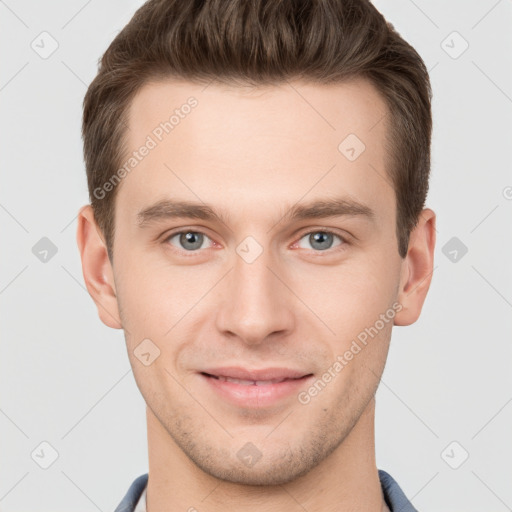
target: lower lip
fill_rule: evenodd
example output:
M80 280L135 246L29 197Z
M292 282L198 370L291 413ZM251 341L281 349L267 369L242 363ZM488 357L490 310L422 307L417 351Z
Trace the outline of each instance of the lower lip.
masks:
M202 379L221 397L229 401L238 407L253 408L262 408L274 405L293 394L297 395L301 389L309 383L313 376L311 375L303 377L299 379L292 379L277 383L263 385L259 386L255 385L244 385L232 382L222 380L207 376L203 374L199 374Z

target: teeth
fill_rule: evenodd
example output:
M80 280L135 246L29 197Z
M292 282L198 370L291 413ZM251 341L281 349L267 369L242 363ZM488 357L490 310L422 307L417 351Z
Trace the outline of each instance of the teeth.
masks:
M220 381L221 380L238 384L243 385L252 385L261 386L273 384L282 382L288 379L277 379L265 381L259 381L245 380L227 377L219 376L217 377Z

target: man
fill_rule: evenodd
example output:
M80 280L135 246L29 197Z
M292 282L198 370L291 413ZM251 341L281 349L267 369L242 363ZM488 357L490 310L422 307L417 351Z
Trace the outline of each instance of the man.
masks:
M143 5L110 45L84 100L84 151L91 203L80 210L77 236L85 282L104 324L124 331L135 380L147 404L149 472L135 480L116 511L290 510L415 511L393 477L376 467L374 436L375 393L384 368L393 326L411 325L418 319L432 278L436 214L425 206L430 165L431 93L427 71L420 57L369 2L362 0L322 0L299 2L267 0L152 0Z

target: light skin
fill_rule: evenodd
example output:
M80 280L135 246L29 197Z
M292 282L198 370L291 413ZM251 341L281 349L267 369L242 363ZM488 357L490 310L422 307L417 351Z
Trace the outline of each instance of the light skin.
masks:
M113 260L109 262L105 241L89 205L80 209L77 235L85 282L103 323L112 328L125 330L126 344L136 382L146 402L149 464L148 512L196 509L200 511L378 511L385 510L375 459L374 431L375 393L385 364L393 325L408 326L418 319L431 281L435 240L435 213L426 207L411 235L406 258L398 254L395 195L386 174L386 105L372 85L360 79L330 86L300 82L254 89L165 81L145 85L131 102L127 147L134 151L154 129L192 95L199 103L123 180L116 197ZM218 396L197 372L215 366L238 366L251 369L279 367L297 368L320 378L366 327L374 326L381 315L393 309L395 303L402 308L308 404L301 404L295 393L265 408L237 407ZM210 207L223 220L155 215L154 203L184 201ZM338 198L364 207L333 216L291 217L292 209ZM367 146L357 159L351 162L338 149L339 143L352 132ZM133 353L143 339L151 339L161 354L147 367ZM239 255L236 247L250 235L263 250L251 264ZM258 448L262 458L250 468L236 455L248 441ZM200 246L175 234L180 231L204 234ZM319 244L310 234L332 232Z

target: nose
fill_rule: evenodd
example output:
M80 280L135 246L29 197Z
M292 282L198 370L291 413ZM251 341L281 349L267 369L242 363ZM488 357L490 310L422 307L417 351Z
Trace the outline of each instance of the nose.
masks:
M247 345L256 345L264 343L270 337L274 338L277 334L284 336L290 333L294 326L294 316L292 310L294 302L293 294L287 286L285 275L280 275L267 250L263 252L252 264L236 254L233 270L225 277L221 304L217 312L216 324L219 331L225 335L238 338Z

